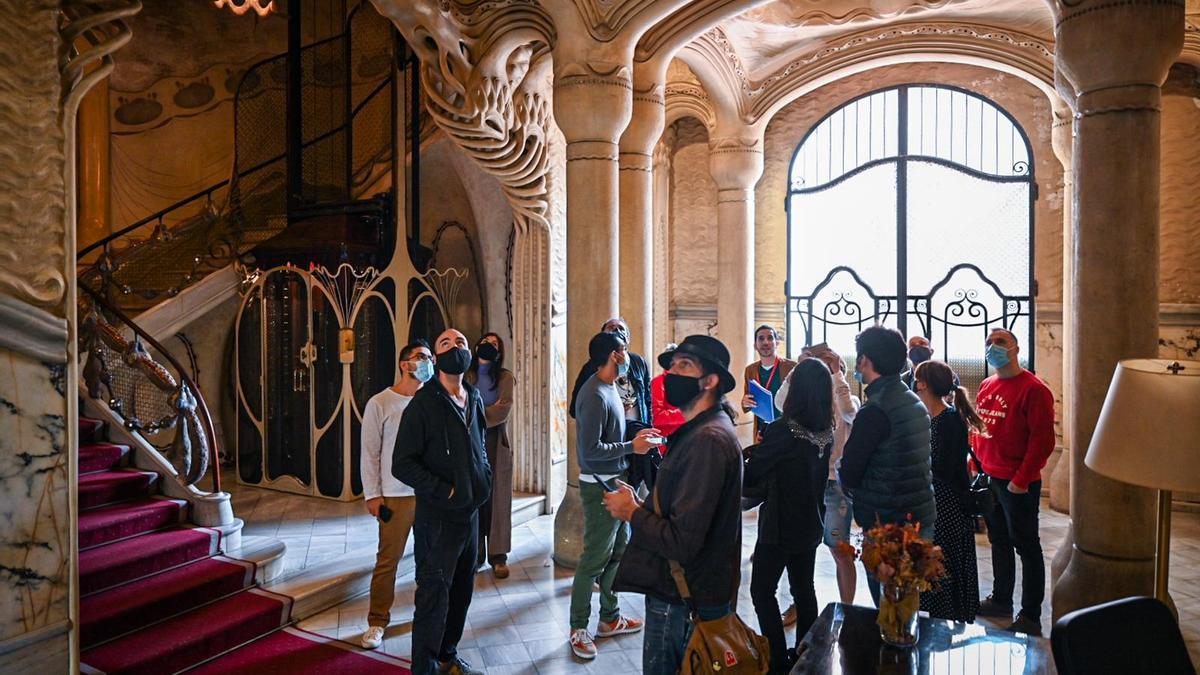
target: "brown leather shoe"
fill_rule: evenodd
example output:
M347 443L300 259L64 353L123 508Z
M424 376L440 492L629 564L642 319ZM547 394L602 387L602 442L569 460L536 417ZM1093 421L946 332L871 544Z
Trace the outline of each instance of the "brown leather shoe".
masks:
M493 572L493 576L498 579L505 579L509 577L509 570L506 563L500 562L502 563L497 563L492 566Z
M785 610L781 616L783 626L787 627L795 624L797 620L797 614L794 603Z

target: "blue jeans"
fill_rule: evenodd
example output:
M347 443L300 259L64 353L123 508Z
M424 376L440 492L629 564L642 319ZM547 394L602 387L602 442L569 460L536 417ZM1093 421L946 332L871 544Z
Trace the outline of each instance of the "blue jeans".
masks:
M1012 604L1016 571L1016 557L1020 557L1022 568L1022 588L1019 614L1035 621L1040 620L1045 591L1045 568L1038 527L1041 485L1041 480L1030 483L1025 494L1012 494L1007 488L1009 481L992 477L991 488L997 500L996 509L985 517L991 551L994 579L992 596L999 604Z
M670 603L648 595L645 598L645 623L643 635L643 675L676 675L681 668L684 651L694 629L687 605ZM711 620L722 617L731 611L730 604L697 608L701 620Z

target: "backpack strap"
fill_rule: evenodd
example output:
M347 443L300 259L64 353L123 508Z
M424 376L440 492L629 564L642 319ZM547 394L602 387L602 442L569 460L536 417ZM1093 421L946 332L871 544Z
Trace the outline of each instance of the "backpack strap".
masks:
M686 580L683 568L677 561L668 559L671 575L675 583L677 590L684 602L694 614L696 609L692 600L692 596ZM662 517L658 488L656 486L653 492L653 502L655 515Z

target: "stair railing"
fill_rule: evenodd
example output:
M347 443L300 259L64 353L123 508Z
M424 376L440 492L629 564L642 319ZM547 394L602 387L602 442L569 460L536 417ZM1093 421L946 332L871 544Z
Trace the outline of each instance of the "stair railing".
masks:
M87 355L82 375L89 396L98 400L106 400L110 409L122 418L127 429L140 435L167 458L175 468L180 482L187 486L195 485L211 470L213 493L221 492L218 443L210 412L202 394L185 369L166 349L122 312L107 301L100 292L82 284L79 306L81 352ZM161 356L161 361L152 356L143 342ZM174 431L173 437L163 438L167 431Z

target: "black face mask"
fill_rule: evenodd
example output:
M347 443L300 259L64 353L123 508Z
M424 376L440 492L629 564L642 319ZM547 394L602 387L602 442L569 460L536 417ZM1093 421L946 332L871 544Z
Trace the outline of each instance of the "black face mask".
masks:
M499 351L496 346L489 342L483 342L476 348L476 354L480 360L491 362L494 362L499 355Z
M437 355L436 367L441 372L452 375L459 375L465 372L470 364L471 358L471 353L468 349L459 347L460 348L452 348Z
M674 407L682 409L699 396L702 391L700 384L700 378L681 375L670 373L666 373L664 380L664 392L667 403Z

